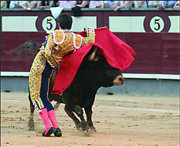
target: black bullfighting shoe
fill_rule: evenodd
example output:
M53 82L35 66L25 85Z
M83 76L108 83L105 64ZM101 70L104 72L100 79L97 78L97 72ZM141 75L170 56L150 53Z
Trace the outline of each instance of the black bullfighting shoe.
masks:
M52 133L54 133L55 130L52 126L45 135L45 132L41 135L45 137L50 137Z
M56 128L54 132L54 136L59 137L63 136L62 135L62 132L60 128Z

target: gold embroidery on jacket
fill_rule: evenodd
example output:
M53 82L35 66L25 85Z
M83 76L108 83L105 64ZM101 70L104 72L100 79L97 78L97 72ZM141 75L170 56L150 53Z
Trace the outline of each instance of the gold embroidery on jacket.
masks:
M39 51L36 56L32 65L29 76L29 84L30 94L32 102L34 105L38 110L44 108L43 102L42 101L40 97L41 81L42 73L45 67L46 61L46 57L45 59L44 55L42 51Z
M64 56L68 54L85 45L87 45L93 43L95 39L95 34L93 33L90 34L89 37L81 37L80 35L71 33L69 30L55 30L55 31L49 34L48 37L47 43L45 47L44 48L45 56L52 67L54 67L58 64L60 60L58 60L64 57ZM43 46L41 49L43 50ZM74 40L75 38L75 42ZM59 44L56 44L57 43Z

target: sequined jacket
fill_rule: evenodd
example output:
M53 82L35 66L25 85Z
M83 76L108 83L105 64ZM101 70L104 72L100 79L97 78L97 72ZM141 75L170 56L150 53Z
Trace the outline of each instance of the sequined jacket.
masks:
M78 34L75 34L71 32L68 30L57 30L50 32L50 33L47 37L45 42L40 49L44 54L46 58L49 63L53 68L61 61L64 56L76 50L85 45L87 45L93 43L95 40L95 35L94 31L92 31L88 32L87 37L83 37Z

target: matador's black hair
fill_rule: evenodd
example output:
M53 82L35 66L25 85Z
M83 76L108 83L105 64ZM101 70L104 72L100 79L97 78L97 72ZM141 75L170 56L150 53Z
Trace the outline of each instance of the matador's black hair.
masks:
M63 13L57 18L57 20L62 30L63 29L69 29L70 30L72 26L72 17L70 15Z

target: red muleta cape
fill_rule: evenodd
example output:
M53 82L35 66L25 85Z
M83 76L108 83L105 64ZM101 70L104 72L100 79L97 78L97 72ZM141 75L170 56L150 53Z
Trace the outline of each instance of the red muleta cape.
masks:
M116 36L107 28L99 28L94 30L96 35L95 39L95 43L88 45L82 47L76 51L74 53L64 57L62 62L61 63L60 69L57 75L53 89L53 94L62 94L71 84L83 60L86 55L91 49L93 45L99 47L98 52L104 56L109 64L113 67L121 70L122 71L128 68L134 60L133 54L134 56L135 54L134 50L131 47L121 40ZM80 32L77 34L82 34L80 35L85 36L85 32Z

